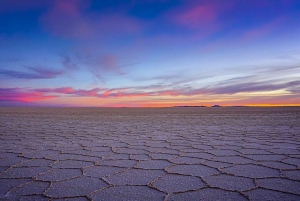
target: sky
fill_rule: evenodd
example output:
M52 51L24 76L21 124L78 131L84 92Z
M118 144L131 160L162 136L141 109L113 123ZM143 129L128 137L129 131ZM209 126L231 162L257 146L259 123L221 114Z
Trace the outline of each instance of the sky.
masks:
M158 107L214 105L229 106L257 106L300 105L300 0L294 0L127 0L0 0L0 106L101 107Z

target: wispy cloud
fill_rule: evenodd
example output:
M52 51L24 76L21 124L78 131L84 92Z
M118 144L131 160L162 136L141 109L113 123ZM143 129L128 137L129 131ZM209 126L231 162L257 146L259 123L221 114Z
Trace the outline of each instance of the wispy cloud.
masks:
M78 65L73 62L70 56L66 55L62 56L62 61L63 67L67 70L71 70L71 71L79 69Z
M4 76L5 77L21 79L48 79L55 78L63 74L63 71L59 70L55 70L42 68L38 67L30 67L26 68L30 71L25 72L17 71L12 70L0 69L0 75Z
M298 86L300 85L300 81L292 81L294 82L289 82L281 84L278 84L274 83L274 84L267 82L248 82L244 83L230 84L227 86L218 86L214 88L207 88L205 89L206 93L213 94L235 94L239 93L258 92L264 92L287 89L288 90L292 87Z
M0 62L11 63L22 61L23 61L23 59L17 58L7 58L3 59L0 59Z
M207 25L210 23L214 23L217 19L217 8L216 6L212 4L207 4L209 5L196 5L196 6L186 10L183 12L182 12L175 16L174 17L177 23L182 24L180 25L186 26L190 28L197 28L197 29L202 26Z
M283 17L279 17L273 20L268 23L264 24L259 27L255 28L252 29L247 31L242 35L240 40L243 41L250 41L252 40L261 38L269 34L274 30L280 26L284 21L286 19Z
M281 80L275 80L272 82L251 82L247 80L244 82L242 78L232 82L223 81L223 82L213 86L199 87L178 87L174 86L174 88L153 85L152 88L148 86L142 87L107 88L75 89L71 87L49 88L39 88L35 89L29 88L0 88L0 101L25 102L39 102L45 100L57 98L78 98L82 97L113 100L114 105L118 105L126 106L135 105L146 106L141 103L145 101L150 104L149 100L153 100L153 106L157 106L164 104L193 103L201 102L198 97L205 97L204 101L215 100L216 97L222 98L227 97L227 101L222 101L227 104L235 104L230 100L233 96L236 104L243 103L247 103L247 100L251 101L251 94L256 94L259 92L260 96L256 95L255 97L263 102L263 100L279 100L275 98L284 96L293 103L295 102L294 97L299 96L300 82L297 80L285 82ZM283 94L277 94L278 90L284 92ZM124 100L128 101L125 105Z

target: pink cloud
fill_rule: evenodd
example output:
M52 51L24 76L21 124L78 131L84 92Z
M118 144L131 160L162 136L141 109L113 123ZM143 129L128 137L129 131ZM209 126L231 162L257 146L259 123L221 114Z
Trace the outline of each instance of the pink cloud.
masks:
M223 21L221 24L221 18L225 13L230 11L235 4L235 1L212 1L200 0L202 1L189 2L186 7L181 8L170 13L170 17L176 24L187 27L187 28L204 30L207 29L215 29L221 26L225 23Z
M58 36L67 37L82 37L89 36L93 33L91 29L92 25L84 18L83 13L83 9L86 8L86 3L80 0L71 0L67 1L64 0L60 1L56 1L50 10L46 14L41 17L41 21L46 29L51 31L54 35Z
M138 32L140 29L140 24L134 19L127 16L123 14L118 14L104 13L98 14L94 13L89 10L90 5L89 4L90 1L78 0L62 0L60 1L55 1L53 7L45 14L40 18L42 25L49 31L55 35L60 37L69 38L78 38L82 39L91 38L96 38L118 34L130 34Z
M199 28L199 26L202 26L207 24L208 23L214 22L216 21L218 12L217 11L217 7L214 5L199 5L190 9L189 9L175 17L176 20L178 24L184 25L191 28Z
M257 39L265 36L272 32L275 29L283 23L285 18L284 17L280 17L272 21L257 28L251 29L253 30L249 30L241 36L241 41L247 41Z
M58 96L49 95L46 95L43 93L35 91L25 91L21 89L15 88L1 88L0 91L0 101L22 102L34 102L44 100L52 99L56 97Z
M90 71L95 77L99 78L103 78L103 74L104 75L108 73L115 73L120 75L123 74L121 65L120 64L120 60L117 56L108 54L109 55L96 55L92 54L86 57L82 57L80 58L82 62L86 65L88 71Z

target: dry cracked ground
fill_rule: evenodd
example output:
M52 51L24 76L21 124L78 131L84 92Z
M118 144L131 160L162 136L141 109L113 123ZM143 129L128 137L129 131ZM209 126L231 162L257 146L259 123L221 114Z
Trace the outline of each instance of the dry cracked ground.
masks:
M82 108L0 108L0 200L66 200L70 201L101 200L165 200L170 201L181 200L300 200L300 107L287 107L285 108L181 108L137 109L122 108L116 109Z

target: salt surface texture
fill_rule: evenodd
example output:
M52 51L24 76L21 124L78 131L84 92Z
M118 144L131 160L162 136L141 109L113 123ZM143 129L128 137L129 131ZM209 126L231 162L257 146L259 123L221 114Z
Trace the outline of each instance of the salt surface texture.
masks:
M158 108L154 109L136 108L31 108L0 108L0 200L49 200L55 198L73 200L221 200L300 200L300 107L284 107L268 108Z

